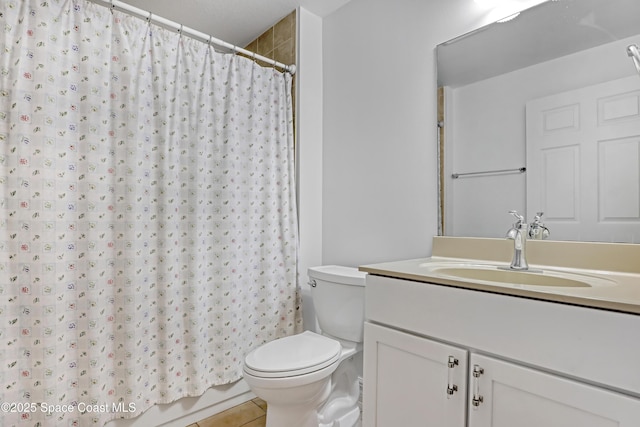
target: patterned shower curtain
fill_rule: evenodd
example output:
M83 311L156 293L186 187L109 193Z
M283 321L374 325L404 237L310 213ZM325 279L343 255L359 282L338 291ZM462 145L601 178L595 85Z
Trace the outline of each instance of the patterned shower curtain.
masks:
M241 378L243 357L253 346L299 331L301 325L296 274L297 223L295 201L291 92L291 76L234 55L215 52L211 46L118 11L82 0L0 0L0 329L0 425L79 426L101 424L113 418L135 416L155 404L201 394L211 386L233 382Z

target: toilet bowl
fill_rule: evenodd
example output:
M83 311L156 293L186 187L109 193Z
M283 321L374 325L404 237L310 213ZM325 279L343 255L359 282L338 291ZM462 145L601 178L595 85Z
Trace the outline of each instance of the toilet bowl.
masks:
M335 266L324 266L309 269L311 292L321 328L326 327L329 331L323 329L322 334L309 331L269 342L251 351L245 358L244 377L253 392L267 403L267 427L360 427L360 412L359 401L360 389L355 356L362 351L362 333L364 318L364 274L352 268Z

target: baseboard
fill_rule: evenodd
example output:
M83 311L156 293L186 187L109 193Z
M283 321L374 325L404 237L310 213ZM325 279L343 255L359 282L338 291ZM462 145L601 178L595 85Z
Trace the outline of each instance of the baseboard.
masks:
M240 380L235 383L229 385L213 387L208 390L201 396L184 398L170 404L154 406L139 416L129 420L114 420L106 424L105 427L185 427L230 408L255 398L248 385L244 380Z

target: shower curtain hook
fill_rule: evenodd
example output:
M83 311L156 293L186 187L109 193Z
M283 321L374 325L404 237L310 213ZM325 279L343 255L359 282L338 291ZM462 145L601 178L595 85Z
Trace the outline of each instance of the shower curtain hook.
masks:
M147 20L147 22L151 23L152 17L152 13L150 10L148 16L146 20Z
M115 8L114 0L110 0L110 10L113 15L113 12Z

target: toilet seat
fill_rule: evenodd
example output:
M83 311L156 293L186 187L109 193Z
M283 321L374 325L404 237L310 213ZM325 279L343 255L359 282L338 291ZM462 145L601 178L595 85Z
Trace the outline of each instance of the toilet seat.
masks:
M290 336L272 341L253 350L245 358L245 371L253 376L265 378L279 378L303 375L323 369L337 362L340 358L342 345L337 341L310 331L306 331L301 334Z

